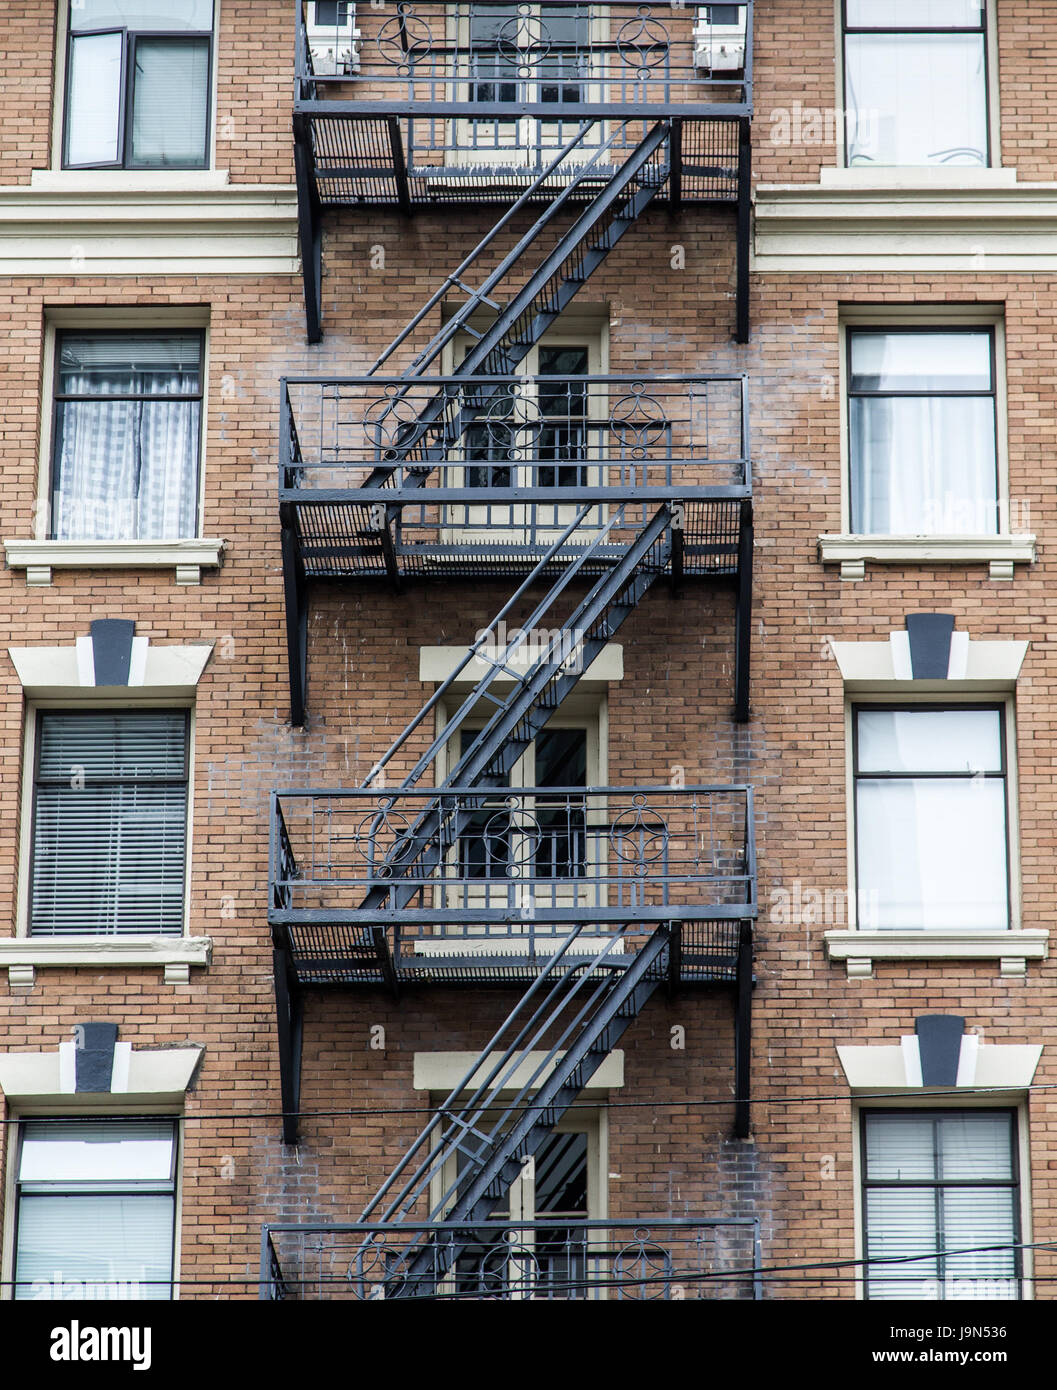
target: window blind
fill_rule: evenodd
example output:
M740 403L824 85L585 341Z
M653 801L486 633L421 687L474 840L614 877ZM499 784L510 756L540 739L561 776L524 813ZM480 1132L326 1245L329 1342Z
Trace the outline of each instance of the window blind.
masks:
M40 716L31 880L30 932L39 935L73 935L138 933L181 934L183 927L187 799L187 712L134 711L121 713L45 713Z
M1013 1298L1019 1297L1019 1268L1016 1250L1018 1191L1013 1153L1014 1125L1009 1112L867 1114L864 1129L865 1214L868 1297L872 1299Z

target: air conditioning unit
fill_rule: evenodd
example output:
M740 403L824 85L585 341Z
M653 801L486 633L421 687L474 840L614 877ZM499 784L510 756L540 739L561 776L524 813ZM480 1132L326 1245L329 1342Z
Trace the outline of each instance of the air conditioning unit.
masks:
M698 19L694 31L694 59L696 68L715 74L740 73L744 68L746 59L748 6L736 4L712 4L698 7Z
M361 35L355 24L355 3L351 0L310 0L306 7L306 32L314 73L319 76L353 75L360 69L359 42Z

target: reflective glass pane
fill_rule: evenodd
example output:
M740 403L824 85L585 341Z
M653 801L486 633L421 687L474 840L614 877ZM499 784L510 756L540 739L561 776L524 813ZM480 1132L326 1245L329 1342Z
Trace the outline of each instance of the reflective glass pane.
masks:
M851 391L913 392L932 391L989 391L992 386L991 336L988 331L965 332L924 331L889 333L851 331L850 335Z
M213 0L73 0L69 11L72 31L110 27L127 29L133 32L156 31L210 31L213 24Z
M939 709L915 710L857 710L858 748L858 772L958 772L968 774L1001 771L1001 722L999 710Z
M859 914L863 925L876 930L949 928L1005 930L1009 925L1004 779L871 780L859 778L856 797Z
M964 397L858 396L849 400L849 434L851 525L855 534L935 535L946 534L996 534L999 528L996 422L994 397Z
M206 39L158 39L137 39L135 50L130 164L135 167L196 167L205 166L210 66L210 41Z
M171 1121L119 1122L105 1120L28 1123L24 1127L19 1176L21 1182L66 1182L142 1180L170 1180L175 1129Z
M97 395L183 395L197 392L200 388L201 340L197 334L163 336L128 334L63 334L60 344L58 367L58 394Z
M848 165L914 166L919 165L988 165L988 125L983 35L968 34L920 35L847 34L845 44L846 107L848 112Z
M123 35L117 33L76 36L71 43L66 120L66 164L72 166L114 164L121 159L120 139Z
M945 1181L1011 1180L1014 1176L1012 1158L1012 1118L1009 1114L981 1112L942 1116L937 1119L938 1143L938 1177Z
M983 23L984 9L983 0L847 0L847 26L889 29L927 27L949 28L956 27L978 27Z

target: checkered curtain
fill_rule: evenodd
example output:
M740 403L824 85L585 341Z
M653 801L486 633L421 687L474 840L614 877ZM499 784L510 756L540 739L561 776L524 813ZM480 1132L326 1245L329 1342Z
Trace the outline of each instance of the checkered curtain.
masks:
M164 398L197 392L199 381L197 365L190 369L183 363L145 371L129 366L107 364L103 371L88 360L85 371L63 370L60 393L81 398L59 402L53 526L56 539L115 540L158 540L187 538L197 535L198 457L201 402ZM157 401L120 399L133 394L157 396Z

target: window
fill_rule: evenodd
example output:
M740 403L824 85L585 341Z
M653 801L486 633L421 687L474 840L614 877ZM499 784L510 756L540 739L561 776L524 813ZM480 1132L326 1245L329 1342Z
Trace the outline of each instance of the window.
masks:
M63 166L67 168L204 168L208 166L213 13L212 0L70 0L63 138Z
M199 466L201 433L203 335L199 332L165 334L61 331L56 334L55 406L51 487L51 538L58 540L169 540L194 538L198 533Z
M995 328L849 328L847 333L848 371L848 420L851 528L855 534L926 535L994 535L1000 530Z
M553 104L582 102L581 86L590 46L590 8L589 4L557 4L523 5L471 4L469 12L469 44L473 100L490 104L520 101ZM524 52L533 53L532 69L524 67Z
M28 1121L22 1124L18 1167L14 1280L16 1299L127 1299L162 1300L172 1298L174 1246L176 1135L174 1120L76 1120Z
M586 798L575 794L541 795L534 799L520 798L516 811L511 811L509 799L500 791L473 816L459 843L459 877L464 880L499 879L505 887L509 880L531 887L535 881L582 878L586 871ZM518 784L543 788L587 788L588 729L571 727L548 727L537 734L533 746L515 769ZM477 734L477 730L461 730L461 752L464 756Z
M913 166L938 165L989 166L990 160L986 15L983 0L843 0L845 106L847 131L846 158L848 165Z
M1013 1111L867 1111L862 1116L863 1219L867 1299L1015 1299L1020 1297L1019 1206L1016 1118Z
M860 923L881 930L953 929L998 930L1010 928L1010 903L1005 713L1002 707L964 706L946 708L861 706L853 709L856 859Z
M606 1209L607 1170L604 1164L608 1132L603 1111L580 1107L575 1115L561 1120L514 1182L491 1218L494 1223L510 1217L511 1229L478 1234L478 1240L467 1244L442 1288L446 1293L503 1298L570 1299L605 1296L605 1287L612 1281L614 1261L607 1234L583 1223L601 1219ZM433 1198L438 1201L441 1191L453 1192L469 1161L462 1150L444 1160L442 1182L433 1181ZM482 1127L490 1133L499 1117L489 1111Z
M181 935L184 923L188 790L189 713L185 710L140 710L132 711L40 711L37 716L29 918L30 935L124 935L142 933Z

